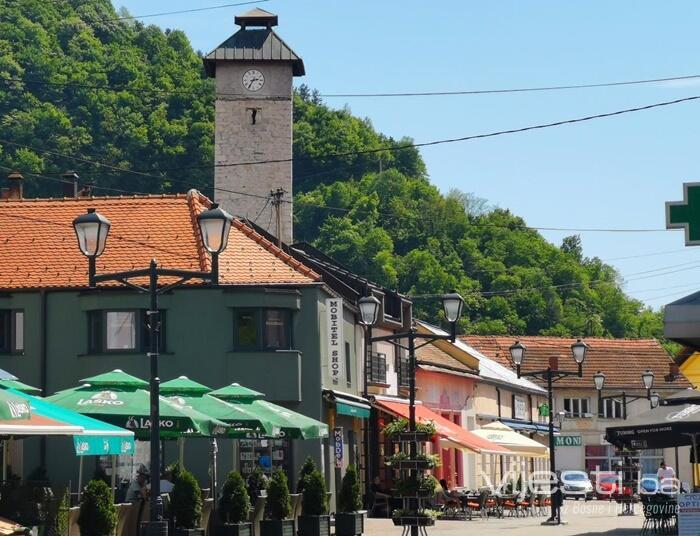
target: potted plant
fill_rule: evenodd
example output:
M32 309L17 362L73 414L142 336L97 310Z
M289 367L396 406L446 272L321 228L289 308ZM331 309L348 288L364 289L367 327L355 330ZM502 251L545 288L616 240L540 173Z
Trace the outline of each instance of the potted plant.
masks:
M248 493L251 501L256 501L262 494L262 492L267 490L268 481L261 467L257 466L249 476L247 482Z
M294 520L289 518L291 511L291 503L287 478L284 472L278 468L273 473L267 487L266 518L260 522L261 536L294 536Z
M328 514L328 501L325 482L323 475L317 469L305 476L303 483L302 508L302 513L299 517L298 527L300 536L330 536L330 517Z
M204 536L205 531L199 525L201 521L202 511L202 498L201 489L195 477L188 471L181 469L174 480L174 485L172 493L171 509L174 514L174 518L175 532L180 536Z
M311 456L307 456L304 463L301 468L298 477L296 487L296 493L303 493L304 481L305 477L310 474L317 469L315 462Z
M416 422L414 433L409 431L409 420L404 418L399 418L386 425L383 430L384 434L397 441L405 442L406 441L429 441L435 436L437 432L435 424L431 421L429 422Z
M104 481L96 480L92 480L87 486L82 494L79 515L77 522L80 529L81 536L112 536L117 523L117 517L116 508L113 503L110 489Z
M347 469L342 481L337 507L338 511L335 516L335 531L337 536L357 536L362 534L364 530L364 513L360 512L362 506L360 485L356 468L352 464Z
M248 522L251 506L250 500L244 479L243 479L239 472L233 471L229 473L222 489L220 498L218 504L218 513L222 523L217 529L217 533L221 536L251 536L252 528L252 524Z

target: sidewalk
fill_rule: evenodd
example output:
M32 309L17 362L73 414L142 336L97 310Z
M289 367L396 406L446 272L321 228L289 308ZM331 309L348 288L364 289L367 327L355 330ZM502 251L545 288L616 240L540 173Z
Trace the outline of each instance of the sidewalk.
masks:
M502 532L526 536L546 536L550 535L563 536L630 536L639 534L643 523L643 518L639 505L635 516L617 516L621 509L617 504L604 501L592 501L588 502L566 501L561 518L568 523L562 526L540 526L545 517L537 517L492 519L484 520L476 518L471 521L438 521L434 527L428 528L428 536L454 536L467 533L483 536L500 536ZM369 536L401 536L401 528L393 526L391 519L366 519L365 534Z

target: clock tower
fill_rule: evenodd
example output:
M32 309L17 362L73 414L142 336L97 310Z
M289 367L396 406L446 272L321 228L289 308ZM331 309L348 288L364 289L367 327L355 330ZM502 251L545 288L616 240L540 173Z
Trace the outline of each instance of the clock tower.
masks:
M215 200L234 215L253 221L286 243L292 243L292 77L305 75L303 60L272 30L278 23L278 16L257 8L235 18L235 22L241 29L204 57L204 64L207 74L216 79L215 150Z

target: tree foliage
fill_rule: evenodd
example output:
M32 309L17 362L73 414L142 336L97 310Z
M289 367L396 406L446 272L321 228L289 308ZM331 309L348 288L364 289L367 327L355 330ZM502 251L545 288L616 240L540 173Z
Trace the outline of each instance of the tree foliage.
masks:
M81 502L79 516L77 522L80 529L80 533L85 536L110 536L113 532L117 522L116 506L113 503L110 489L106 483L101 480L92 480L86 487L81 496Z
M445 196L430 182L424 162L409 138L394 139L376 131L369 120L355 117L348 108L334 109L324 104L317 93L302 85L294 95L295 239L310 242L351 269L379 283L414 296L415 315L436 322L440 316L440 305L433 296L457 289L465 298L467 307L459 329L471 333L625 337L661 336L661 314L624 295L619 274L599 259L586 257L579 236L566 237L560 247L554 246L509 210L492 206L476 194L452 190ZM152 193L199 188L211 196L214 131L213 81L205 76L200 55L194 52L184 34L118 16L108 0L46 2L42 0L0 0L0 137L17 145L0 142L0 166L57 177L62 171L78 167L83 178L93 180L97 186ZM27 195L61 196L60 183L27 176ZM147 174L126 173L59 156L65 154Z

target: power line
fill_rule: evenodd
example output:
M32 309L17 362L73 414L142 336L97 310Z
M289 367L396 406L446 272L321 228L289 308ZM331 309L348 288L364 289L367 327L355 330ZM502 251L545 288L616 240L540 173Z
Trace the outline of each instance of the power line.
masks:
M648 84L697 79L700 78L700 74L692 75L624 81L605 82L599 83L588 83L569 85L538 86L530 87L475 90L438 91L428 92L396 92L374 93L333 93L319 94L320 97L327 98L383 97L402 97L435 96L472 95L497 94L534 92L541 92L609 87Z
M126 20L138 19L169 15L189 13L206 11L238 6L262 3L270 0L253 0L243 2L228 4L212 6L175 11L163 12L141 15L137 15L93 20L89 22L108 22Z
M700 74L691 75L626 81L570 85L479 90L391 93L332 93L318 94L319 97L328 98L385 97L445 96L465 95L500 94L550 91L637 85L700 79ZM138 93L191 96L240 96L236 93L215 93L204 91L194 91L172 90L153 88L131 88L125 85L94 84L63 82L58 82L33 78L3 77L0 81L24 83L31 85L43 85L61 87L68 87L93 90ZM241 4L230 4L175 12L154 14L141 16L133 16L111 19L100 19L105 21L130 19L193 11L200 11L247 4L253 4L258 2L245 2ZM258 0L262 2L270 0Z
M647 257L665 255L693 251L693 247L692 249L687 247L682 249L670 250L649 253L618 257L599 259L603 262L607 262L619 260L623 260L640 258Z

